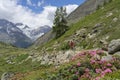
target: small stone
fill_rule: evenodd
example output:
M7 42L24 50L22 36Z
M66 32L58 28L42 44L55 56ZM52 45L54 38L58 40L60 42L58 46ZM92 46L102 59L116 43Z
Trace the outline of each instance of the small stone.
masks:
M117 22L118 18L117 19L116 17L112 19L114 20L112 21Z
M113 13L109 13L105 16L108 17L109 17L113 15Z
M106 55L108 56L104 56L103 55L102 60L109 61L113 59L111 55Z

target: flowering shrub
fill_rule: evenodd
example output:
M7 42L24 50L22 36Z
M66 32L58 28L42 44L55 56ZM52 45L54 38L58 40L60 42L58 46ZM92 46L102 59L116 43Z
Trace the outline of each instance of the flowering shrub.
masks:
M70 61L74 63L70 65L72 66L69 66L65 68L60 69L55 75L57 76L55 77L54 75L55 80L101 80L99 79L104 78L104 76L110 73L111 73L117 69L115 65L113 65L118 63L118 60L120 63L120 60L119 60L115 57L112 59L114 60L108 61L100 59L103 58L101 57L105 55L104 51L100 50L91 50L93 51L88 51L82 52L78 54L77 54L73 57L72 57ZM50 79L53 80L53 79L54 78Z

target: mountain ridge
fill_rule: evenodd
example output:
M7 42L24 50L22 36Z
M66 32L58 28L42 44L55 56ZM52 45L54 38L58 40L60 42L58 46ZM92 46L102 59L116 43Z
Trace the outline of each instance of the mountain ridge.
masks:
M0 19L0 41L7 43L9 43L15 46L20 47L25 47L30 46L32 42L30 38L29 38L25 35L23 33L19 28L17 28L15 24L4 19Z
M51 30L51 27L47 25L41 26L37 28L33 29L35 28L30 28L30 27L24 24L20 23L16 23L16 26L22 30L25 35L26 35L34 41L40 37L44 34Z
M70 24L74 24L74 23L79 21L79 20L87 15L88 15L94 12L95 10L96 12L96 9L100 6L101 6L105 3L109 2L111 0L87 0L77 8L70 14L68 15L67 19L69 23Z

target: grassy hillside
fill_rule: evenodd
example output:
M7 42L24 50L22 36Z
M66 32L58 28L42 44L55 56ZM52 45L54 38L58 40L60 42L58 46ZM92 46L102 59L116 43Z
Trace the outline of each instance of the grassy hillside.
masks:
M65 50L67 46L67 42L74 39L74 40L76 43L76 48L81 49L99 48L100 48L105 45L103 44L102 43L103 40L103 43L106 42L106 44L110 42L113 38L114 39L120 38L120 35L118 35L120 32L120 22L119 24L120 18L120 11L119 7L120 7L119 3L120 3L118 0L114 1L113 1L107 4L106 4L102 7L93 13L85 17L78 22L74 24L72 24L69 31L68 31L62 36L56 40L57 39L53 40L52 40L45 44L44 47L45 48L49 51L52 51L55 47L57 50L61 50L61 49ZM40 51L43 46L41 48L41 46L37 48L36 49Z
M33 48L41 53L43 49L44 50L51 54L55 52L52 51L69 50L68 43L68 41L73 40L74 40L76 44L75 49L76 50L92 49L99 48L106 48L106 46L111 40L120 38L120 34L119 36L120 30L120 22L119 24L120 18L120 1L118 0L111 0L113 1L106 4L98 9L93 13L83 18L74 24L71 25L70 28L64 35L57 39L54 39L45 44L41 46L37 46ZM71 63L66 63L60 66L61 67L56 70L52 69L51 68L47 70L47 73L44 72L44 70L41 74L39 70L38 70L34 72L25 78L26 79L28 79L30 77L35 79L36 80L35 77L37 78L38 76L38 80L41 80L40 79L42 74L43 75L49 75L46 77L47 76L42 76L47 79L45 80L50 80L51 77L51 80L56 80L56 77L60 78L57 76L60 75L60 74L61 69L64 76L64 74L68 74L69 75L65 75L71 77L69 80L76 80L77 79L72 79L72 76L75 77L77 77L73 75L68 73L68 69L73 66L77 64L76 62L69 62ZM116 71L110 74L104 75L106 76L102 79L104 80L109 79L109 80L116 79L120 79L118 74L120 73L118 68L118 71ZM98 75L94 73L94 68L92 76L93 75L97 76ZM83 62L83 64L87 64L89 63L89 61L87 62ZM66 77L60 80L68 80ZM82 66L84 69L85 65ZM85 80L90 80L88 79L82 79ZM38 75L33 75L36 74ZM63 77L62 75L61 77ZM89 65L86 65L87 66ZM78 71L78 68L77 69Z
M75 44L76 44L75 49L77 51L89 49L103 48L107 47L106 46L111 40L120 38L120 22L120 1L118 0L111 0L113 1L106 4L98 9L93 13L83 18L77 22L71 25L70 28L64 35L57 39L54 39L50 41L43 45L40 45L34 46L28 49L20 49L1 43L0 44L0 76L5 72L13 72L16 74L12 77L13 79L14 80L78 80L79 77L83 76L82 80L86 80L90 80L90 77L93 80L98 77L103 75L101 74L103 73L97 73L96 70L98 68L104 72L104 77L100 77L102 78L99 80L111 80L116 79L120 79L119 73L120 75L120 69L119 65L120 57L118 56L114 58L118 61L104 62L100 64L99 65L99 61L96 60L96 56L94 59L93 57L94 55L90 56L95 52L101 59L101 57L106 55L104 52L90 51L85 52L78 55L75 55L75 59L73 56L73 59L66 63L61 64L59 67L55 67L55 65L51 65L45 64L47 65L42 65L41 66L40 61L34 61L30 58L28 57L32 56L36 58L38 56L34 56L34 54L42 54L43 50L48 53L54 53L54 51L56 51L69 50L68 41L73 40L74 40ZM91 64L91 59L96 62L96 65ZM106 67L109 69L104 69L104 67ZM85 72L90 72L89 75L87 73ZM88 75L87 79L85 77L86 76ZM105 65L108 64L110 65Z

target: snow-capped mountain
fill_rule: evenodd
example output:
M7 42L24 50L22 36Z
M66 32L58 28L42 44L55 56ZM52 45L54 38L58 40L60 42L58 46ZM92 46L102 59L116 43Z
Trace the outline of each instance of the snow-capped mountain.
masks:
M36 29L31 30L30 35L34 41L35 40L37 39L46 33L51 30L51 27L50 27L46 25L44 26L39 27Z
M4 19L0 19L0 41L3 42L13 44L14 46L21 47L26 47L30 45L31 45L32 41L31 39L24 34L22 30L21 30L17 27L16 26L14 23L10 22L9 21Z
M31 28L28 26L22 23L18 23L14 24L22 31L23 31L23 33L27 36L32 39L30 35Z
M25 35L26 35L34 41L38 38L45 34L46 33L51 30L51 27L47 25L43 26L41 26L35 29L31 28L30 27L26 25L21 23L17 23L16 26L22 30Z

